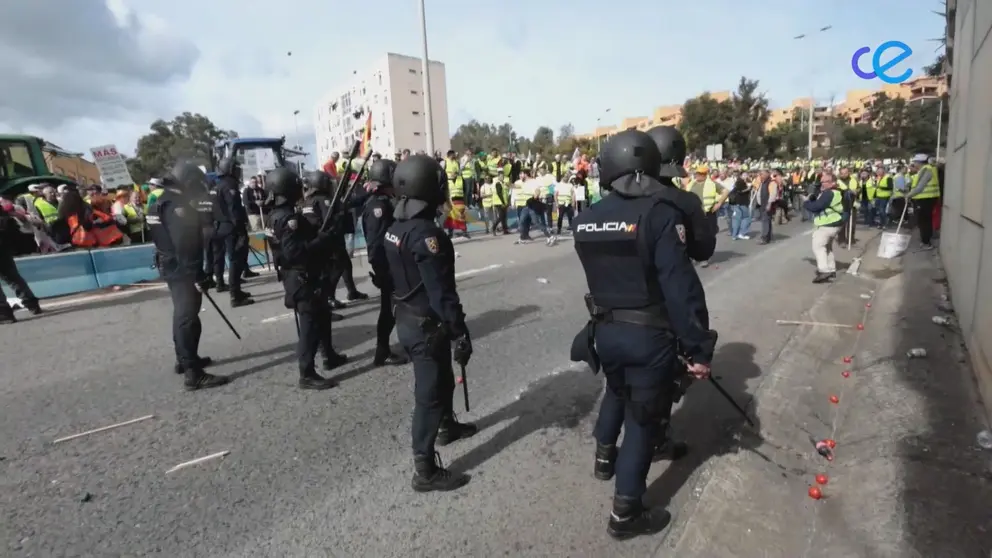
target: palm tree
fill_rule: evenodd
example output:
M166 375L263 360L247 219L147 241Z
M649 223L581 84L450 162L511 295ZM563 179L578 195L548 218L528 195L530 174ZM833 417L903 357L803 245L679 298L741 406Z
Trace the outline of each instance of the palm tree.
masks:
M948 49L948 33L954 31L947 29L945 23L945 32L942 36L930 40L937 43L936 51L941 51L933 63L924 67L925 74L930 77L939 77L949 73L950 67L950 62L947 55ZM948 18L947 7L947 2L944 0L939 3L942 9L930 11L946 22Z

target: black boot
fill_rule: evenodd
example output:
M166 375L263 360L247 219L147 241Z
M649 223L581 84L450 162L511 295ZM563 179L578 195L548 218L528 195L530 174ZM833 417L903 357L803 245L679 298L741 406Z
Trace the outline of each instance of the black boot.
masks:
M249 293L242 291L232 292L230 303L232 308L242 307L253 304L255 302L251 297Z
M6 308L0 308L0 324L12 324L18 322L14 314L13 310L8 307Z
M185 371L185 375L184 386L187 391L193 391L221 386L229 383L231 378L224 376L216 376L205 372L200 368L193 368Z
M388 345L380 345L377 346L373 362L373 366L379 367L382 366L398 366L407 364L409 361L406 357L393 353Z
M662 436L655 445L652 458L652 461L655 462L664 460L675 461L685 456L688 452L688 447L686 443L682 441L674 440L666 436Z
M243 274L242 276L244 279L248 279L255 278L260 276L260 274L249 269L246 269Z
M637 536L657 534L668 526L672 515L663 508L644 508L640 498L632 498L615 495L613 502L613 507L607 529L608 534L616 540L626 540Z
M830 273L826 273L817 272L813 278L812 283L816 284L820 284L830 282L832 278Z
M615 464L617 456L617 449L615 445L604 445L597 442L596 445L594 469L594 477L603 481L609 481L614 477L615 471Z
M329 355L325 356L322 362L322 367L324 371L329 371L343 365L348 362L348 356L335 352L334 352Z
M469 423L459 423L453 416L443 420L438 432L436 444L443 447L462 439L468 438L474 435L478 432L478 428L475 424Z
M200 368L204 368L209 367L212 363L212 359L209 357L198 357L198 364ZM178 362L174 366L174 372L177 374L183 374L184 372L183 368Z
M353 301L366 300L370 297L366 294L356 290L356 291L348 294L347 297L348 301Z
M448 491L456 490L469 482L470 477L464 474L452 472L444 468L439 456L435 453L434 455L414 455L415 472L411 482L412 489L417 492Z
M300 389L309 390L324 390L333 388L338 385L336 381L321 376L315 372L312 373L302 374L299 380L298 385Z
M217 285L213 278L206 278L201 284L201 286L205 289L212 289L216 287L217 287Z
M227 292L230 290L228 285L222 280L215 280L216 288L216 292L221 293Z
M338 310L346 308L346 304L334 298L330 298L328 302L332 310Z

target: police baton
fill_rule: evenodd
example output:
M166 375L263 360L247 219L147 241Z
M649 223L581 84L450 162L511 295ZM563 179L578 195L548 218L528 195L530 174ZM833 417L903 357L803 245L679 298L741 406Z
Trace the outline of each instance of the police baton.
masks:
M352 163L358 155L361 145L361 141L355 141L346 161L345 168L338 180L330 205L331 210L327 212L321 225L320 230L324 232L333 213L333 209L342 198L344 191L345 184L349 181L349 176L351 169Z
M241 337L228 318L209 294L205 288L202 291L203 297L207 299L214 308L233 334L238 340L242 339Z
M754 427L756 426L754 422L743 408L726 390L713 376L712 373L706 377L709 381L720 394L745 420L750 426ZM679 359L686 367L686 374L692 374L689 370L691 363L688 359L680 355Z
M461 383L463 393L464 405L466 413L470 412L470 405L466 371L465 365L460 365L460 369L461 375L459 379L459 383Z

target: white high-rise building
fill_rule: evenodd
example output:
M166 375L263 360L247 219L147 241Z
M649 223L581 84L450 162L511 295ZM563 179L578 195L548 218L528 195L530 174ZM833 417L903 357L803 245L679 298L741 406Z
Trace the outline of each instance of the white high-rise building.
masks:
M361 139L361 133L370 112L372 116L371 142L373 150L388 158L405 149L415 152L426 149L426 135L422 65L422 58L387 53L370 68L363 72L357 70L348 82L322 97L315 107L316 136L318 162L321 166L335 150L345 158L356 139ZM431 61L429 66L432 103L434 149L445 153L450 147L445 68L441 62Z

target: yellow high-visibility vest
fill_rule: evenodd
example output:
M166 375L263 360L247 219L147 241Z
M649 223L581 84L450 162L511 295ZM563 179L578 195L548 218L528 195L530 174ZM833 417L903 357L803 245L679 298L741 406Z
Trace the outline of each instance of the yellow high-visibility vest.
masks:
M924 169L929 170L930 174L930 180L925 187L923 191L913 196L912 199L931 199L940 197L940 189L939 180L936 167L928 164L921 167L921 171L913 175L911 189L913 189L918 185L919 175Z

